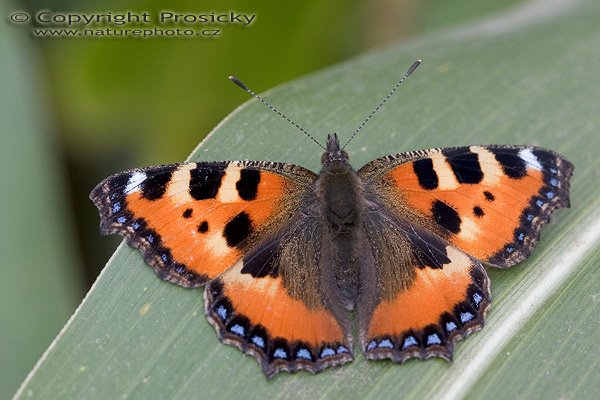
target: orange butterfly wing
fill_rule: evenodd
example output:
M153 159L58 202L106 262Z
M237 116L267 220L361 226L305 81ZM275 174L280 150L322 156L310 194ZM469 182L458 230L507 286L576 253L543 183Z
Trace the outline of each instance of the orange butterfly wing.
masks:
M94 189L90 196L99 209L101 216L101 230L103 234L118 233L126 237L129 244L141 250L146 260L161 278L188 287L200 286L223 272L241 258L245 251L254 244L283 217L289 217L298 207L301 193L316 177L312 172L295 166L264 162L231 161L227 162L183 163L126 171L107 178Z
M389 358L397 362L416 357L424 359L435 356L451 359L454 342L481 328L490 303L489 279L480 262L450 244L435 233L407 220L405 215L398 215L383 206L366 214L365 229L371 256L366 258L367 268L376 271L376 284L374 288L363 293L359 310L362 349L368 359ZM375 238L386 237L383 241Z
M255 278L243 272L244 264L240 262L209 284L205 292L205 304L206 314L224 342L235 346L257 358L267 376L271 377L280 371L293 371L301 369L317 372L329 366L345 363L353 359L349 342L350 337L326 307L322 304L310 307L299 298L293 298L285 287L282 277L276 274Z
M541 228L548 222L553 211L561 207L569 207L569 179L572 175L573 165L557 153L537 147L513 146L472 146L464 147L426 150L384 157L366 165L359 172L366 180L375 178L379 185L386 185L395 197L395 201L418 213L418 218L425 218L428 225L455 246L478 259L499 267L509 267L527 258L539 238Z

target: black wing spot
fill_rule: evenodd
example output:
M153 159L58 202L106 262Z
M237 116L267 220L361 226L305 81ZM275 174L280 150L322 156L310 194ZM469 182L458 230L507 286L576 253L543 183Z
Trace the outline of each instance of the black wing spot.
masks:
M249 236L252 231L252 222L249 216L246 212L241 212L238 214L226 224L223 231L223 236L226 240L229 247L234 247L238 245L242 242Z
M236 188L240 197L244 200L248 201L256 199L258 189L258 185L260 181L260 171L256 170L246 169L242 169L240 172L240 178L236 184Z
M270 338L268 332L262 325L257 325L252 328L252 330L248 336L247 341L254 346L258 347L264 351L267 349Z
M147 178L143 182L141 186L142 192L142 196L149 200L157 200L161 198L165 193L168 185L171 179L173 171L163 171L155 173L147 173Z
M221 185L224 174L224 170L225 164L221 165L209 166L199 166L190 171L190 178L189 191L191 196L196 200L210 199L215 198Z
M455 316L447 312L442 314L440 320L440 324L446 337L448 337L453 334L454 334L458 331L459 325L458 321Z
M486 285L487 277L483 269L476 268L472 268L470 272L470 274L472 278L474 283L479 287L483 287Z
M473 212L475 216L480 218L484 216L485 214L483 210L480 206L476 206L474 207L473 208Z
M223 286L224 288L222 281L218 279L216 279L211 281L206 290L210 291L212 297L215 298L220 297L223 293Z
M436 346L444 346L446 341L445 335L441 332L437 326L433 325L430 325L423 329L422 336L422 343L425 347Z
M485 191L483 192L486 199L486 200L490 201L494 201L495 200L495 196L490 192L489 191Z
M509 177L513 179L520 179L526 176L526 162L518 156L519 149L503 148L505 149L490 149L494 154L496 159L502 167L504 173Z
M432 190L437 188L439 184L439 180L436 172L433 167L433 162L431 158L425 158L413 162L413 169L418 179L420 186L428 190Z
M249 320L245 316L235 315L229 322L226 327L227 330L233 334L242 338L247 338L250 330L251 325Z
M311 351L309 345L302 343L298 343L295 347L294 351L293 352L293 357L297 360L303 361L314 362L314 356Z
M207 221L203 221L198 227L198 232L202 233L206 233L208 231L209 227L208 223Z
M451 149L449 150L444 150L443 153L459 183L476 184L481 182L483 178L483 172L479 163L478 154L462 149Z
M403 337L401 343L400 347L401 351L403 351L411 347L420 347L421 345L418 338L411 329L410 331L406 332Z
M461 219L457 211L453 208L447 204L441 201L437 200L433 202L432 209L432 213L434 218L439 225L451 232L456 234L460 232Z
M191 217L193 213L193 209L189 208L182 213L182 217L186 219L192 218Z
M233 308L228 298L224 297L216 302L212 307L212 311L218 316L220 320L224 323L234 315Z

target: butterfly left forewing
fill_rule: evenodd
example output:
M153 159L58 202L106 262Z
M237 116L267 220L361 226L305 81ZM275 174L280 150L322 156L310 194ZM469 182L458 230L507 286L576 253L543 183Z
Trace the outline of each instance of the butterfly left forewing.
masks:
M161 278L186 287L200 286L219 275L240 259L245 252L270 231L282 224L299 206L303 194L316 178L315 174L303 168L292 165L268 162L236 161L184 163L130 170L111 176L99 184L90 195L101 214L101 232L106 234L117 233L125 237L130 245L141 250L146 260Z

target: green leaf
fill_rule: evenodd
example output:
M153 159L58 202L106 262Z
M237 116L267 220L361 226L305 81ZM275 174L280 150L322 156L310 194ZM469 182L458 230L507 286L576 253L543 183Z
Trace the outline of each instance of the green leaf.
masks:
M454 363L439 360L411 361L401 366L386 362L366 362L360 354L353 363L315 376L302 372L266 380L254 359L218 342L215 332L203 317L202 290L186 290L158 280L137 251L121 245L70 322L66 326L19 391L17 398L306 398L462 398L516 397L535 398L593 398L600 390L599 346L600 326L600 280L597 266L600 261L600 214L599 155L600 51L600 8L595 0L559 2L549 0L529 2L503 14L467 27L439 32L348 62L289 83L267 93L265 97L321 140L331 131L347 138L415 58L423 58L423 64L348 147L355 167L386 154L420 148L481 143L536 144L564 153L576 166L572 187L572 209L559 211L530 258L512 269L501 271L489 269L494 300L485 328L457 345ZM320 154L316 145L253 99L228 116L192 154L191 160L248 159L284 161L318 169Z

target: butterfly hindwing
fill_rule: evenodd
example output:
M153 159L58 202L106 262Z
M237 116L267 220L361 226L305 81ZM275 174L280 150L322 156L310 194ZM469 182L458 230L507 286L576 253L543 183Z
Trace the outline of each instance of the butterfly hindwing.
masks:
M371 299L363 298L363 302L367 301L372 305L361 309L360 315L362 348L368 359L389 358L396 362L402 362L410 358L424 359L435 356L451 359L454 343L482 327L484 318L490 303L489 280L480 262L448 243L436 234L405 220L391 210L382 207L367 214L365 221L365 230L367 235L376 273L378 292L371 295ZM386 236L386 241L373 239Z
M417 211L417 218L444 237L453 245L482 261L501 267L509 267L527 258L538 239L541 228L548 222L553 211L559 208L569 206L569 179L572 175L573 165L557 153L539 147L499 145L495 146L475 146L426 150L397 154L378 159L362 167L358 174L373 185L386 203L399 210Z
M268 377L280 371L294 371L300 369L317 372L327 367L344 363L352 360L351 339L348 326L339 322L327 306L327 296L321 284L322 268L320 254L321 233L319 221L309 217L298 217L282 230L259 243L231 268L210 283L205 293L206 316L215 327L222 341L256 357Z
M94 189L90 196L101 212L101 231L106 234L119 233L126 237L129 244L141 250L145 259L155 270L161 278L186 287L200 286L223 272L237 261L250 247L292 215L299 206L302 194L316 178L315 174L303 168L291 165L269 162L226 161L220 162L182 163L126 171L107 178Z

